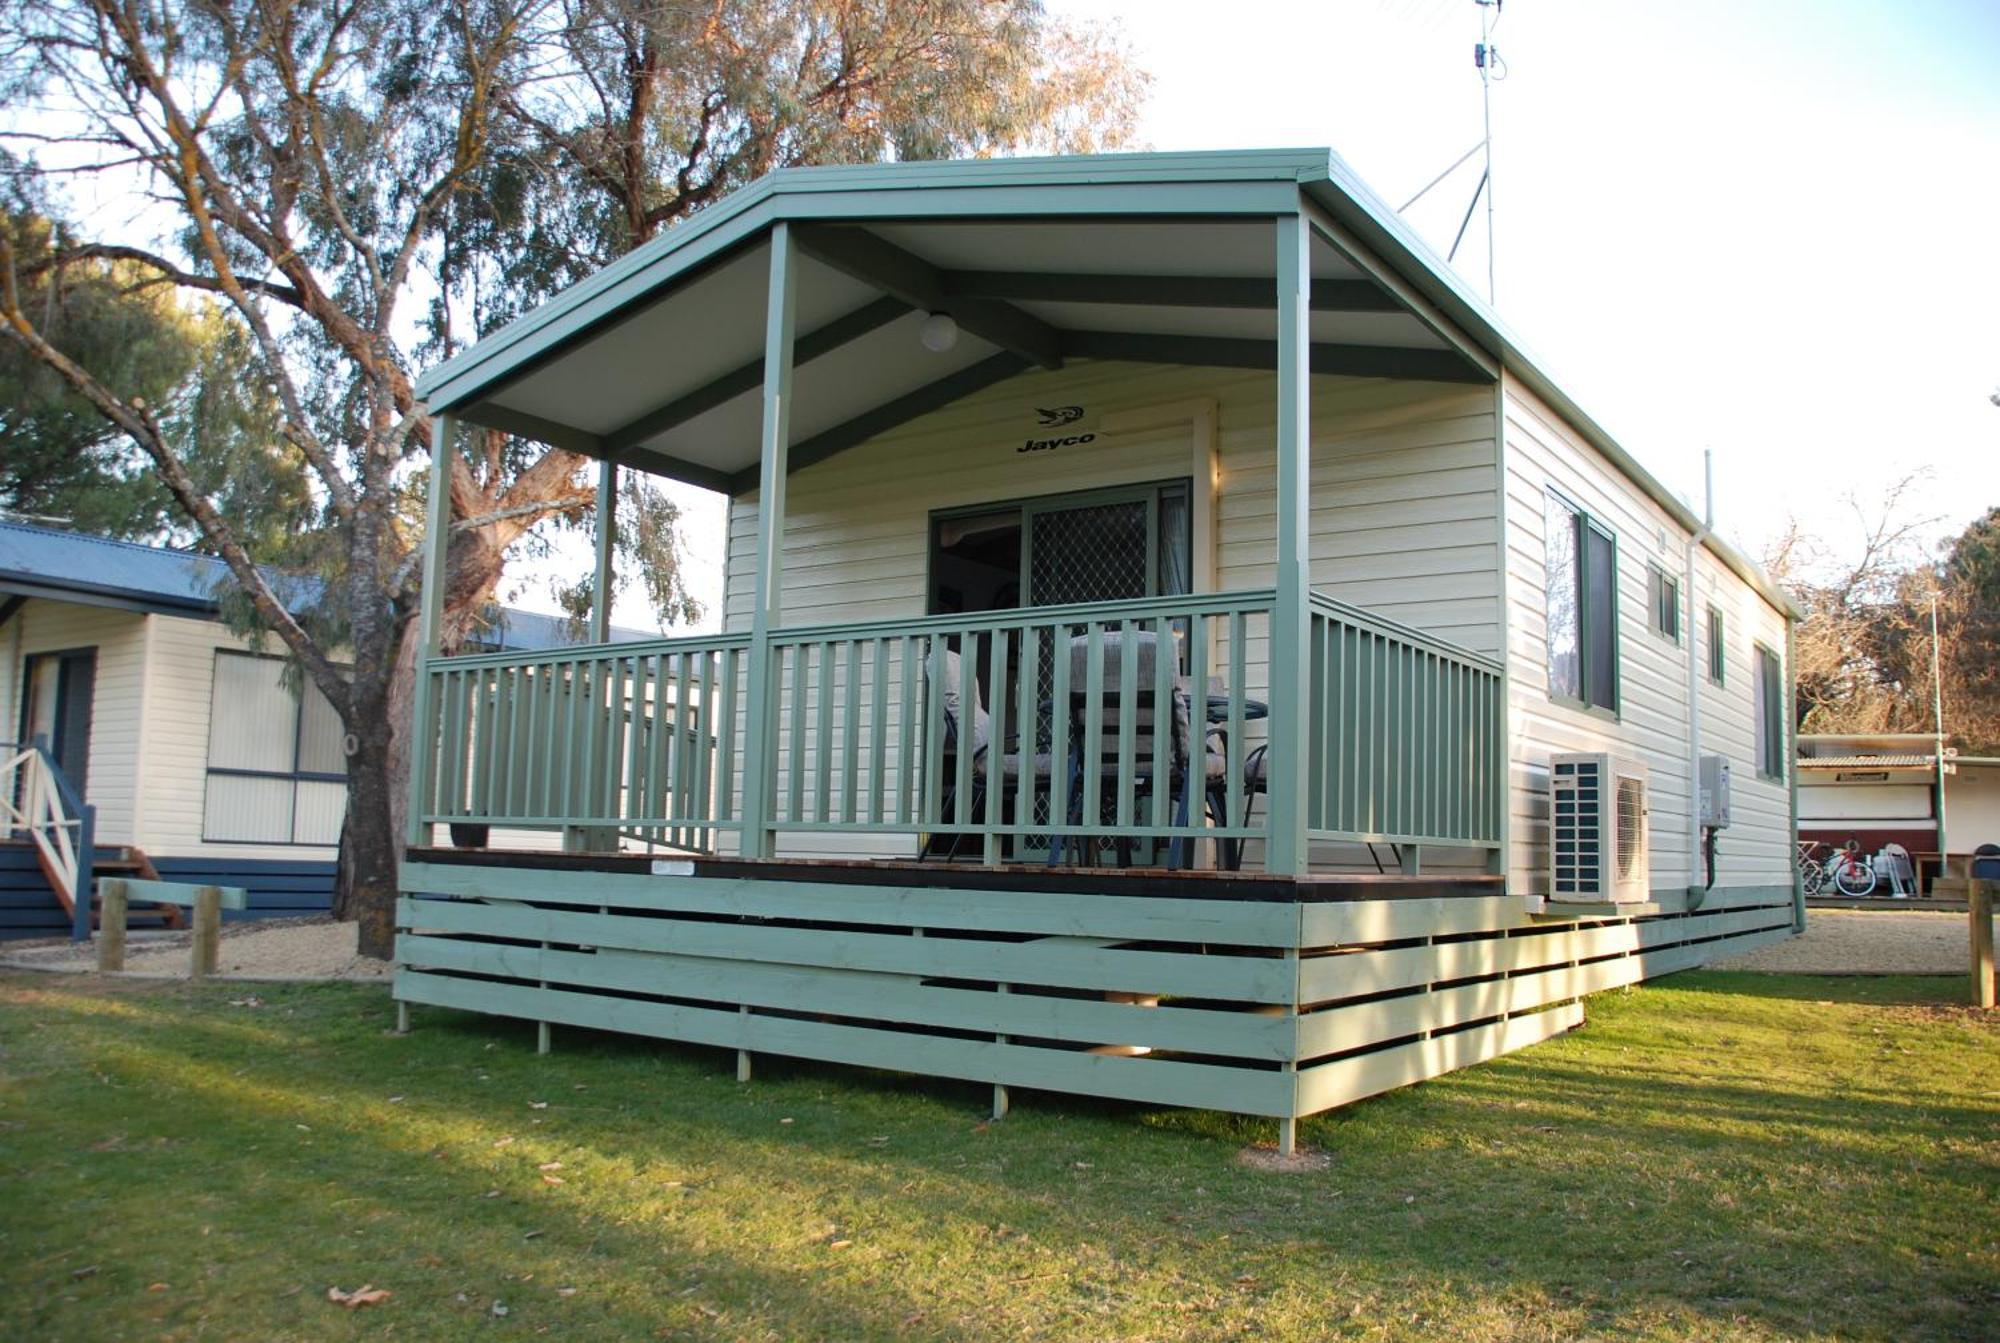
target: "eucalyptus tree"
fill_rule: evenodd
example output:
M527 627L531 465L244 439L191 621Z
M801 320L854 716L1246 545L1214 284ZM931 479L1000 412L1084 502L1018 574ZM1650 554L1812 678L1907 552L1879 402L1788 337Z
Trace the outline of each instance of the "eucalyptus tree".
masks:
M392 693L414 598L411 480L430 425L413 392L413 350L434 339L439 240L451 204L484 167L500 93L516 77L521 35L546 0L434 0L419 6L309 0L17 0L0 41L0 138L26 154L39 182L85 181L102 229L57 248L42 276L106 259L212 304L234 325L277 412L269 445L309 481L312 516L292 539L293 558L308 558L321 581L306 604L283 602L212 481L202 481L147 381L72 339L29 299L20 250L0 233L0 317L16 350L52 372L137 448L205 546L225 561L248 609L332 704L344 723L349 782L338 911L360 920L363 950L386 956L392 940L398 777ZM453 460L452 620L467 624L484 602L504 550L538 518L589 498L571 459L548 453L522 460L491 448Z
M415 561L430 418L414 395L414 371L769 169L797 163L1098 147L1125 136L1143 83L1112 38L1052 21L1033 0L351 0L16 0L0 27L0 140L23 156L23 174L48 196L64 185L91 200L91 226L32 258L0 231L0 320L16 355L52 374L138 451L202 545L226 561L250 622L276 639L342 717L350 780L338 912L360 920L363 951L389 953L419 566ZM270 400L262 459L235 473L206 472L152 382L47 318L33 287L107 264L194 301L226 323L248 370L235 376ZM584 460L494 432L453 447L444 639L462 638L488 608L509 553L583 519L594 494ZM286 606L258 564L267 557L227 502L231 484L259 472L304 482L303 515L286 527L282 557L317 573L316 599ZM667 619L694 614L678 565L674 500L634 482L621 502L621 539L653 604Z

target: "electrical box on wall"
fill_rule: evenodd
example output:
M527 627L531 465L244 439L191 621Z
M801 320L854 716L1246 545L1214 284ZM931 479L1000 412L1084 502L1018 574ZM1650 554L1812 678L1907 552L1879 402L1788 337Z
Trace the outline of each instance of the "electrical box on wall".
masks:
M1724 829L1731 825L1731 761L1725 755L1705 755L1699 758L1698 772L1700 825L1707 828Z

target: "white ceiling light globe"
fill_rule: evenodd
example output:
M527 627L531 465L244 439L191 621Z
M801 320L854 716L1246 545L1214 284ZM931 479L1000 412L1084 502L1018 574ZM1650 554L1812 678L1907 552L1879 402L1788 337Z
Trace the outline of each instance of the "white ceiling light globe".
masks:
M953 350L958 340L959 328L954 319L947 313L938 312L927 315L920 329L919 336L921 344L929 351L940 354Z

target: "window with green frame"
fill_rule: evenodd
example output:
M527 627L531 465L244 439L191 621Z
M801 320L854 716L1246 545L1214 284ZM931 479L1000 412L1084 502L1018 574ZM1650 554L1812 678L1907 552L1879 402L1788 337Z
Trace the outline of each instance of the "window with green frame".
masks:
M1719 609L1711 605L1706 609L1707 642L1706 647L1709 680L1719 686L1725 684L1726 668L1726 650L1724 617Z
M1551 697L1615 715L1619 707L1616 539L1611 531L1553 490L1547 494L1545 579L1549 683Z
M1650 623L1654 632L1676 644L1680 643L1680 581L1657 564L1648 564L1648 590Z
M1753 687L1753 713L1756 741L1756 771L1761 776L1780 780L1786 777L1785 745L1786 741L1785 720L1786 699L1782 663L1778 654L1760 643L1754 648L1755 680Z

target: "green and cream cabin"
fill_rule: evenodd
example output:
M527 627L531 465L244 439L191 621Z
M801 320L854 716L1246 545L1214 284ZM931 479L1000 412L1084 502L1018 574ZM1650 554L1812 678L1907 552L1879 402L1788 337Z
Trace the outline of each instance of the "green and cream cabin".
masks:
M979 1080L1273 1115L1288 1143L1296 1117L1523 1045L1579 1021L1581 997L1794 931L1786 599L1594 425L1337 158L1323 150L893 165L777 172L438 368L422 380L447 470L458 422L495 427L648 471L731 495L724 630L717 636L425 660L396 992L408 1001ZM1576 895L1550 889L1550 760L1595 751L1644 769L1637 889ZM1695 800L1700 757L1731 761L1730 822L1706 853ZM541 852L437 845L440 824L545 835Z

